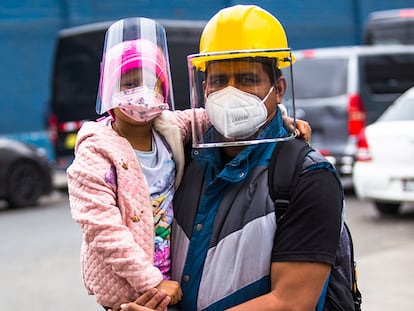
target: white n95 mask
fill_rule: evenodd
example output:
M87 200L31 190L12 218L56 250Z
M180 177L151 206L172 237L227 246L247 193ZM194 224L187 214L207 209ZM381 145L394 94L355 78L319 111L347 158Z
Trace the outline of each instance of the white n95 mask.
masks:
M164 103L164 99L162 95L157 92L156 91L144 86L138 87L117 92L113 97L112 102L114 107L119 107L122 112L131 118L139 122L144 122L152 120L159 116L163 110L168 110L169 106L168 103Z
M244 139L250 137L255 134L266 121L267 117L267 111L264 103L273 89L273 85L263 100L252 94L243 91L231 86L225 88L210 94L206 100L205 109L210 120L215 129L226 138L231 139Z

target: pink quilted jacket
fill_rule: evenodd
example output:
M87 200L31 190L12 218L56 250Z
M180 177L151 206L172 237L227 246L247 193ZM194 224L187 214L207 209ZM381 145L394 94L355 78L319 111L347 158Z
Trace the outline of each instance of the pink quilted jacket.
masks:
M135 300L140 293L158 285L162 279L162 273L153 266L154 238L153 218L148 188L136 154L126 139L120 136L103 122L87 122L78 133L74 161L67 171L69 196L72 216L80 226L83 234L83 241L81 251L81 266L84 284L90 294L95 295L98 303L104 306L112 307L115 303ZM155 121L154 127L167 141L172 151L177 170L176 175L176 187L181 179L184 165L183 140L188 141L191 136L191 111L181 111L174 113L166 112Z

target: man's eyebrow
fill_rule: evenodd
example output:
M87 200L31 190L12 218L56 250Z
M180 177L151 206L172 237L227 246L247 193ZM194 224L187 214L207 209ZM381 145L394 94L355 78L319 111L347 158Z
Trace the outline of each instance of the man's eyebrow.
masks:
M210 73L210 76L218 77L223 76L227 76L230 74L226 73Z
M257 76L259 75L255 72L249 71L245 71L247 72L229 73L225 73L209 74L209 77L213 78L229 77L233 76L236 77L240 77L248 75L251 76Z
M258 76L258 74L254 72L250 71L246 72L241 72L234 75L237 76L247 76L245 75L254 76Z
M215 74L209 74L209 77L213 78L212 77L216 78L219 77L225 77L230 75L231 74L223 73L219 73Z

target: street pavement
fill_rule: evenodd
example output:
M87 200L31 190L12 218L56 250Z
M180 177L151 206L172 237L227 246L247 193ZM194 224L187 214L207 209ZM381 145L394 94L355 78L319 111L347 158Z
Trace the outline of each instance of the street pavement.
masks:
M373 254L365 255L358 259L359 281L363 296L362 311L414 311L414 243L412 242L405 245L381 252Z
M400 215L387 217L380 215L371 203L357 200L354 195L347 195L346 200L346 218L352 232L358 271L358 283L363 296L362 311L414 311L414 204L404 204Z
M0 203L0 310L61 311L85 311L104 310L96 304L93 296L88 296L82 284L79 259L81 234L77 224L72 221L66 195L56 194L44 200L39 207L13 210L3 210ZM395 219L383 218L367 203L347 197L347 220L353 235L359 274L359 286L363 296L362 311L414 311L414 288L413 284L414 274L414 209L407 209L404 215Z

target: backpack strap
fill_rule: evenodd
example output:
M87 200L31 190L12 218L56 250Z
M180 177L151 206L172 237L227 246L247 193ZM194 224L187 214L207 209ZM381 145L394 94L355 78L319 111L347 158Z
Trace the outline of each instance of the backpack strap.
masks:
M356 262L354 258L354 251L353 242L350 230L347 224L344 221L344 231L345 229L350 242L351 260L351 268L352 288L352 292L354 303L354 307L355 311L361 311L362 297L362 296L357 284L357 269Z
M304 159L307 153L314 150L304 140L295 138L287 141L278 142L273 152L269 163L268 174L268 179L269 193L275 205L276 220L278 221L282 219L289 205L293 187L297 182L303 166Z

